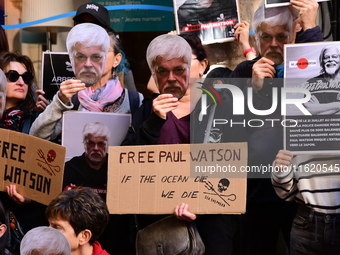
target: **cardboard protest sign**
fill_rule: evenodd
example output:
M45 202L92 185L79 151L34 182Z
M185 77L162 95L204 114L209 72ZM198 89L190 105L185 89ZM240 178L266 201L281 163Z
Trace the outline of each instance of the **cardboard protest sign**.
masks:
M62 191L62 182L64 169L65 155L65 147L25 134L19 132L15 132L10 130L0 129L0 173L2 177L0 184L0 190L6 191L6 185L15 184L19 193L25 197L46 205Z
M66 147L66 161L70 160L73 157L82 155L84 152L83 133L83 129L86 124L94 122L99 122L107 126L111 132L110 137L108 141L108 146L119 146L125 137L129 128L131 120L131 114L125 114L102 112L95 112L73 111L67 111L63 113L62 140L62 145Z
M196 35L201 39L203 44L209 44L234 40L234 26L239 22L238 3L236 0L220 0L210 1L210 3L204 3L194 0L173 0L174 2L176 27L178 34L184 33L188 33Z
M284 148L292 151L296 154L323 153L335 153L339 151L340 119L339 115L340 111L340 79L335 76L340 71L340 42L321 42L319 43L312 43L285 45L285 73L284 88L287 92L285 97L288 103L286 108L284 134Z
M43 52L42 63L42 79L43 89L45 93L44 97L49 100L52 100L55 94L59 89L59 85L64 81L69 79L74 78L74 74L72 68L69 58L68 52Z
M200 214L239 213L245 213L246 197L246 172L244 168L247 164L247 143L220 143L216 144L187 144L109 147L109 159L107 201L110 213L115 214L171 214L176 205L184 203L189 204L190 211Z

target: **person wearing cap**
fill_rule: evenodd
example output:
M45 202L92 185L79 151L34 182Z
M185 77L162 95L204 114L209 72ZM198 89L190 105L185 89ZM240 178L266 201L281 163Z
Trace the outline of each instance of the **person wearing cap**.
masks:
M95 3L88 3L81 5L77 10L76 14L73 18L74 22L74 26L75 25L83 23L92 23L98 25L102 27L109 32L110 31L114 31L110 26L110 19L108 10L103 6L101 4Z

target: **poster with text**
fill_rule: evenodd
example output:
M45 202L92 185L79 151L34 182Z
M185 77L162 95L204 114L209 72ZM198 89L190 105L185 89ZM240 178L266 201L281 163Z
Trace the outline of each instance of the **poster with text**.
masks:
M66 80L74 78L73 70L70 62L68 52L43 52L42 63L42 88L45 93L44 97L49 100L52 100L54 96L59 89L61 83Z
M340 42L333 42L312 43L285 45L285 72L284 93L281 94L285 98L285 109L284 148L297 153L330 153L339 151L340 147Z
M193 0L174 0L174 3L176 27L178 34L184 33L188 33L196 35L201 39L203 44L209 44L234 40L234 25L239 22L238 4L236 0L227 0L229 1L221 0L208 1L200 0L201 1Z
M25 197L46 205L62 191L62 183L64 170L65 156L65 148L57 144L22 133L4 129L0 129L0 176L2 176L0 184L0 190L6 192L6 186L11 184L16 185L18 193Z
M103 128L107 127L110 131L107 143L106 149L108 149L108 146L119 146L125 137L129 128L131 120L131 114L123 114L103 112L96 112L74 111L67 111L63 113L62 140L62 145L66 147L66 161L69 161L73 157L82 155L84 152L84 141L83 132L98 132L93 134L94 137L97 137L101 131L93 130L90 126L86 126L93 131L86 131L84 128L87 124L99 122L106 126ZM105 134L106 137L106 131Z
M223 143L189 144L153 145L131 146L111 146L109 152L108 176L107 203L110 213L115 214L171 214L176 206L184 203L188 204L191 212L201 214L217 214L226 213L239 214L245 212L246 204L247 173L245 169L247 165L247 143Z

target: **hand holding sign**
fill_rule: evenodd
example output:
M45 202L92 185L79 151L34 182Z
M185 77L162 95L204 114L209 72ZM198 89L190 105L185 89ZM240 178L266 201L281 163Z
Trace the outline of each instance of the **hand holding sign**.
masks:
M291 0L290 2L295 9L299 11L300 17L300 22L299 20L300 25L303 30L304 31L308 29L314 28L316 25L316 21L319 4L314 0Z
M16 203L20 205L25 203L30 203L31 201L31 200L24 197L20 194L18 193L16 189L16 185L12 185L6 186L6 188L7 192L11 200L12 200Z
M196 215L188 211L188 204L183 203L179 206L176 206L174 212L174 213L178 219L185 220L190 222L196 219L197 217Z

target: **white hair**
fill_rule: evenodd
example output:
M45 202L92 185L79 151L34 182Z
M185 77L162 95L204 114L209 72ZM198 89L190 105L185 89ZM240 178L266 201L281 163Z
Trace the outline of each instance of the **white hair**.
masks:
M26 233L21 242L20 247L20 254L23 255L71 255L71 250L70 245L68 241L64 235L59 231L55 229L50 227L43 226L41 227L37 227L32 229Z
M146 56L149 67L151 71L154 71L155 64L157 57L163 57L167 61L176 58L183 58L184 62L190 67L191 64L192 50L190 46L186 40L179 36L175 35L167 34L162 35L158 36L150 42L149 47L148 45Z
M104 67L106 62L106 58L111 43L109 35L105 29L95 24L91 23L84 23L76 25L72 28L68 34L66 41L66 45L72 66L74 69L74 62L75 48L76 44L80 44L86 48L94 46L101 46L102 50L102 55L104 59L103 64Z
M6 97L7 81L6 77L3 71L0 68L0 118L2 117L6 102Z
M111 134L111 132L109 128L104 124L100 122L90 122L85 125L83 129L83 141L85 142L86 137L90 134L95 137L97 137L101 136L105 137L107 141L109 141Z
M261 5L255 12L253 16L252 22L252 26L255 31L255 39L257 47L259 51L261 50L260 43L260 37L262 33L261 29L260 28L263 23L267 24L270 28L277 26L286 26L287 32L287 38L288 36L287 42L289 42L292 31L292 27L293 25L292 23L293 19L291 11L285 6L281 7L265 8L265 5Z

